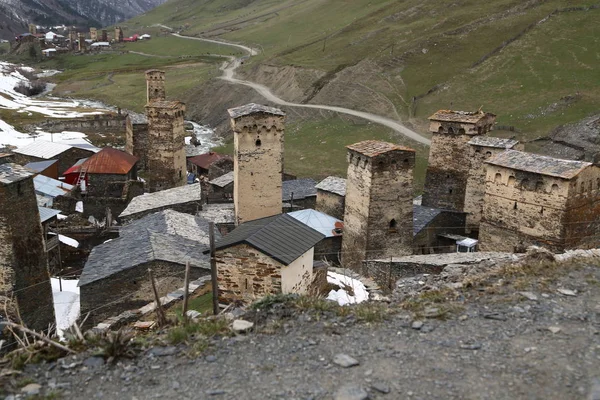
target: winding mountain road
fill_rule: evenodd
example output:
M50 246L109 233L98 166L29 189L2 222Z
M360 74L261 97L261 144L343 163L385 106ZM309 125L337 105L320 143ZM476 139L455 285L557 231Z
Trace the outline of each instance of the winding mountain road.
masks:
M220 67L224 74L219 78L228 82L253 88L257 92L267 100L278 105L292 107L326 110L354 116L362 118L388 127L401 134L421 144L428 146L432 143L430 140L418 133L408 128L397 121L377 115L365 112L334 106L311 104L292 103L284 100L275 95L269 88L261 84L245 80L235 78L235 72L241 64L242 59L231 56L223 56L229 60ZM224 45L239 48L245 51L251 56L258 54L257 51L247 46L227 42L218 40L187 36L176 33L171 34L175 36L184 39L195 40Z

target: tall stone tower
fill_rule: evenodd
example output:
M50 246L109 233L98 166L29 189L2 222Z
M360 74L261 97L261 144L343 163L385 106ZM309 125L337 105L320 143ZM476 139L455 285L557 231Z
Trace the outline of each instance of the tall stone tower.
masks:
M0 166L0 315L7 311L8 317L14 321L18 312L27 326L37 330L46 330L50 323L54 323L54 314L52 292L47 264L47 257L42 229L33 182L33 172L17 164L7 163Z
M236 223L241 223L265 217L276 215L282 213L282 181L284 138L285 113L278 109L252 103L245 106L229 109L230 120L234 135L234 202Z
M98 38L97 29L98 28L90 27L90 39L95 42L96 42Z
M78 38L78 51L82 52L86 52L87 48L87 44L85 34L83 33L79 33Z
M423 206L459 211L464 211L466 189L469 171L471 167L470 150L469 142L473 137L485 135L492 129L496 116L490 113L485 113L481 111L471 112L440 110L430 117L430 130L433 134L422 203Z
M106 42L108 41L108 34L106 29L103 29L101 33L101 41Z
M115 36L114 38L115 42L123 42L124 35L121 27L115 27Z
M37 26L34 24L30 24L32 23L28 24L28 29L30 34L32 35L36 35L37 33Z
M145 71L146 76L147 88L147 103L151 103L155 101L162 101L166 99L165 80L165 72L157 69Z
M370 140L347 146L348 152L347 157L349 163L347 177L344 222L344 230L342 242L342 263L344 267L350 268L357 272L364 273L361 262L367 259L413 254L413 174L415 163L415 150L386 142Z
M69 42L70 50L75 50L77 49L77 45L78 35L77 31L72 30L70 31L69 32Z

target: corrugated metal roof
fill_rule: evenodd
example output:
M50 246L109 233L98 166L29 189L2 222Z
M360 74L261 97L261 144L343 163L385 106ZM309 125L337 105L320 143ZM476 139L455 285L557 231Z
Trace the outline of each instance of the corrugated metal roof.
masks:
M38 194L45 196L52 197L52 198L69 193L74 187L74 186L68 184L42 175L38 175L33 178L35 191Z
M42 207L38 206L40 217L41 222L43 223L55 217L59 214L60 214L60 210L55 210L50 208Z
M342 227L343 221L316 210L312 209L306 209L288 213L288 215L294 218L315 230L325 235L325 237L330 237L339 236L339 234L335 233L336 228Z
M346 196L346 179L338 177L333 176L329 176L320 182L316 185L316 189L325 191L330 192L336 194L340 196Z
M235 119L240 117L257 113L263 113L282 116L286 115L283 111L277 108L271 107L266 106L254 103L251 103L246 105L234 108L228 109L230 117Z
M295 179L297 180L282 181L282 199L284 202L288 202L292 200L292 195L294 200L298 200L317 195L316 182L312 179Z
M566 160L524 152L513 150L507 150L494 156L486 161L488 164L495 165L507 168L567 179L571 179L580 173L584 169L592 165L592 163L572 160Z
M496 148L500 148L511 149L519 143L517 140L486 136L474 136L468 143L468 144L476 146Z
M27 145L14 150L15 153L36 157L46 159L51 159L72 148L72 146L66 144L44 141L39 140Z
M234 172L232 171L225 174L210 181L208 182L212 185L214 185L220 187L224 187L234 182Z
M25 167L30 169L35 172L39 173L45 170L54 164L58 162L58 160L46 160L48 161L31 162L25 165Z
M367 140L346 146L348 149L370 157L374 157L381 154L391 151L405 151L416 152L413 149L403 146L391 143L381 141L373 140Z
M216 249L224 249L235 245L244 243L253 247L285 265L288 265L301 256L313 247L325 237L323 234L315 230L286 214L281 214L274 216L260 219L244 223L240 225L220 241L216 243Z
M12 163L0 164L0 183L5 184L9 184L17 182L33 176L34 174L32 171L20 165Z
M90 157L82 163L78 165L77 163L66 171L65 174L78 173L82 168L86 168L86 173L91 174L115 174L124 175L129 173L138 160L138 158L123 151L115 149L110 147L106 147L99 152Z
M208 153L202 154L192 157L188 158L189 162L202 168L208 170L211 165L215 162L222 159L231 157L213 152Z
M474 124L483 119L496 117L496 115L490 113L486 113L482 111L469 112L465 111L443 110L439 110L431 116L430 115L429 120L447 122L462 122L472 124Z

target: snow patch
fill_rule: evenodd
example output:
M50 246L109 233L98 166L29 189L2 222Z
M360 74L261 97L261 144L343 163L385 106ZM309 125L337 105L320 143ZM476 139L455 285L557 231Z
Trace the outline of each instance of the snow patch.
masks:
M327 279L328 283L338 286L340 290L331 290L328 295L327 299L330 300L335 301L340 305L353 304L357 304L368 300L369 294L364 284L358 280L345 275L329 271L327 274Z
M78 285L79 280L71 280L61 279L61 283L58 278L51 278L51 282L53 295L55 316L56 320L57 333L60 338L64 338L64 331L75 323L80 314L80 291ZM62 285L62 291L59 290Z

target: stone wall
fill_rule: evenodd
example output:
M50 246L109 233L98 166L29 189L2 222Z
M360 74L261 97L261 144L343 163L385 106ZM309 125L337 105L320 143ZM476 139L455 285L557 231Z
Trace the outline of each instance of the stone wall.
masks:
M206 197L207 203L229 203L233 202L233 188L234 184L233 182L223 187L221 187L214 185L206 185L207 190L203 191L203 193L206 193Z
M302 210L309 209L315 209L316 205L316 196L311 196L301 199L294 199L293 202L287 202L284 204L282 204L282 211L286 213L289 212Z
M11 184L0 184L0 301L16 296L16 303L8 304L7 308L10 316L17 309L25 324L30 328L38 330L46 330L50 324L55 322L52 295L43 235L32 178L28 178ZM4 304L0 304L0 314L4 314Z
M73 119L52 119L46 120L34 126L28 126L27 128L31 130L35 128L39 128L44 131L55 133L66 131L70 131L91 132L95 133L100 132L122 132L126 126L126 115L120 114L111 113L107 114L89 116Z
M462 213L447 211L442 211L423 229L414 237L414 254L436 254L456 252L456 240L441 237L440 234L446 234L465 235L465 230L466 214Z
M175 290L183 285L185 272L185 265L161 261L153 261L153 262L141 264L133 268L114 274L108 277L80 287L81 315L85 316L89 311L90 316L86 322L86 327L92 326L112 316L118 315L124 311L139 308L154 300L154 296L148 272L148 268L152 269L157 285L157 290L160 297ZM190 268L190 280L197 279L202 276L210 274L210 269Z
M231 125L234 132L234 201L237 224L269 216L280 214L282 209L282 188L284 125L285 117L281 116L262 113L258 113L231 120Z
M594 165L583 170L571 184L569 188L569 195L567 201L567 209L565 219L565 248L569 249L578 248L593 248L597 247L600 240L600 168Z
M314 255L315 260L325 260L333 264L338 265L340 262L340 258L342 246L342 236L340 235L326 238L322 240L315 246Z
M148 129L148 123L134 123L129 115L126 120L126 144L125 151L139 158L138 165L141 170L146 169L147 157Z
M117 174L87 174L88 184L86 188L87 194L88 196L101 197L123 197L124 195L125 184L129 181L137 179L136 166L134 166L128 175Z
M95 154L93 151L73 147L69 149L53 158L54 159L58 159L58 172L59 176L62 176L66 170L70 168L79 160L84 158L88 158ZM14 162L23 165L32 162L46 161L46 159L41 158L32 156L15 153L14 158Z
M337 194L321 190L317 190L317 193L315 209L326 214L338 219L343 220L344 216L345 202L345 196L341 196Z

